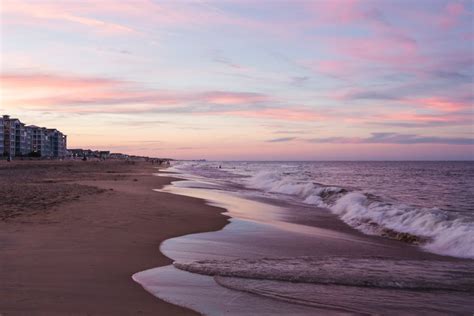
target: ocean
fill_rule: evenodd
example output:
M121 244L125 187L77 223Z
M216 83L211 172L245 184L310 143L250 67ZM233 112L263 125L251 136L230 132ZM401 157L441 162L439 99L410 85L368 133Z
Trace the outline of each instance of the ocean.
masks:
M175 172L185 181L177 181L162 191L204 198L211 204L225 208L231 221L222 231L184 236L164 241L160 250L175 261L173 266L148 270L134 275L134 279L158 297L210 315L229 314L323 314L368 313L397 314L402 313L471 314L474 309L474 218L474 162L290 162L176 162L168 172ZM252 309L241 309L250 304Z

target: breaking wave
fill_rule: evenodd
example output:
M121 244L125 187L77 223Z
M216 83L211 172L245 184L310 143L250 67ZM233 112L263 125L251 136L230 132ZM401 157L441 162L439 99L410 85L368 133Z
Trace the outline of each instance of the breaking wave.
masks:
M297 258L273 258L251 259L221 260L205 260L186 263L175 262L174 266L179 269L195 273L213 276L265 280L318 284L381 288L389 288L411 290L446 290L466 292L474 291L474 264L470 262L418 261L412 260L401 260L376 257L361 258L337 257L299 257Z
M346 223L364 233L383 236L413 243L421 244L423 248L434 253L464 258L474 258L474 223L458 214L446 212L438 208L428 208L416 207L399 203L387 201L370 193L336 186L329 186L305 180L297 180L292 175L269 171L261 171L247 180L247 186L268 192L287 195L296 198L301 202L319 207L327 208L337 215Z

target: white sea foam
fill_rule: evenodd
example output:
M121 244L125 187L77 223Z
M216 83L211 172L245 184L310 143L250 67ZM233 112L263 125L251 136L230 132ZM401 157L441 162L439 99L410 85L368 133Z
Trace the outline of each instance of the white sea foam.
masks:
M327 206L323 199L330 200L333 196L347 192L343 188L332 186L326 186L308 181L294 179L291 175L287 175L271 171L261 171L247 181L250 187L261 189L267 192L291 195L299 197L306 203L314 204L325 207Z
M449 214L438 208L424 208L405 205L401 203L387 202L382 199L361 191L346 189L334 186L325 186L306 179L296 179L292 174L284 174L274 171L262 171L248 179L247 185L267 192L281 194L296 197L302 202L320 207L326 207L336 214L347 224L367 234L374 234L421 242L424 249L439 254L465 258L474 258L474 223L462 217L458 214ZM400 233L412 235L410 236L400 236Z
M400 204L398 205L376 201L372 201L364 194L360 192L351 192L338 199L335 204L330 207L333 212L339 215L342 220L352 226L366 233L373 234L384 234L384 227L397 232L406 233L427 238L427 242L423 246L424 248L435 253L466 258L474 258L474 223L458 218L450 219L448 215L440 209L434 208L429 209L425 208L418 208Z

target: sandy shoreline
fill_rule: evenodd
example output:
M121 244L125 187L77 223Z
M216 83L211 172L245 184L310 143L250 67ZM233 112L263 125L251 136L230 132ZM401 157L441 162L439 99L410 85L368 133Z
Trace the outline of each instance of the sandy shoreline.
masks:
M152 176L154 166L146 163L131 165L120 162L20 162L8 164L0 162L0 194L2 201L0 212L0 309L1 315L42 314L49 315L80 314L152 314L173 315L196 314L191 311L162 301L149 294L131 279L131 275L142 270L170 264L170 260L159 252L159 243L169 238L186 234L221 229L227 222L226 218L218 215L224 210L209 206L199 199L151 191L171 182L172 178Z

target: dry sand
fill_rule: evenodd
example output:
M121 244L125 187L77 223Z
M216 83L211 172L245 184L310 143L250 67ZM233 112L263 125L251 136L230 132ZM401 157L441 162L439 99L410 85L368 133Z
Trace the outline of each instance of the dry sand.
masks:
M152 296L131 279L132 274L150 268L170 264L170 260L159 252L159 242L169 238L190 233L218 230L227 223L226 217L218 215L223 209L208 206L201 200L193 198L151 191L169 183L174 179L152 176L155 166L145 163L127 164L123 162L0 162L0 315L129 315L133 314L176 315L196 314L191 311L162 301Z

